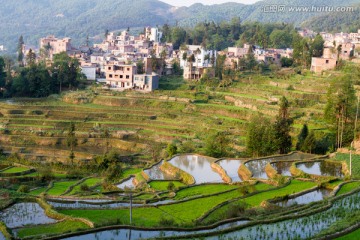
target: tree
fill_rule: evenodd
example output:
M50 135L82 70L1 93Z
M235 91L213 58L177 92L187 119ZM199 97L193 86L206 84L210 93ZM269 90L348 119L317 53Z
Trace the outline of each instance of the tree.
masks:
M315 135L313 131L311 131L309 135L308 135L304 141L304 142L301 148L301 151L308 153L313 153L316 147L316 140Z
M248 50L248 52L246 56L246 68L251 71L254 69L257 64L257 62L255 58L255 56L253 52L253 46L250 46Z
M23 36L21 35L18 41L17 51L18 53L18 63L21 68L23 66L23 62L24 56L23 49L24 43Z
M70 89L73 87L77 87L82 80L87 78L81 73L80 65L79 61L68 56L66 52L61 52L63 53L55 54L53 57L53 62L51 70L52 72L53 77L56 81L59 87L59 92L63 91L62 90L62 85L67 85Z
M325 119L332 125L332 129L336 134L336 148L342 148L344 144L350 143L353 139L353 126L356 107L356 101L355 90L352 81L352 75L346 75L341 78L334 80L331 84L328 90L327 98L327 103L325 109Z
M143 74L145 73L144 68L144 63L142 59L141 59L137 62L136 67L137 65L137 74Z
M277 147L274 143L275 141L274 137L275 137L274 127L272 123L264 117L259 115L260 116L255 116L251 119L247 129L246 149L248 154L253 157L265 156L273 154L277 151Z
M26 61L27 65L34 65L36 62L36 56L35 51L34 53L32 49L30 49L26 56Z
M167 146L166 151L169 157L171 157L177 153L177 146L173 143L169 143Z
M291 151L292 142L290 134L291 127L292 121L289 116L289 104L288 100L284 97L281 98L280 105L279 113L278 115L274 126L275 134L275 142L279 151L280 154L286 154Z
M5 68L5 62L4 58L0 56L0 88L6 87L5 86L5 81L6 77Z
M282 57L281 56L280 63L281 61L281 66L284 67L291 67L293 65L294 61L292 58Z
M227 149L230 142L230 140L227 133L225 132L217 132L217 133L209 135L205 143L205 149L206 155L214 157L223 157L228 155L228 151Z
M67 136L66 142L67 140L67 146L70 147L70 154L69 158L71 162L71 165L74 165L74 161L75 157L74 153L74 149L77 145L78 144L77 139L75 135L76 130L75 128L75 124L73 123L71 123L70 126Z
M325 42L321 35L319 34L317 34L317 35L312 43L311 47L312 51L312 56L315 57L322 57L324 48L324 44Z
M307 137L309 133L309 132L308 128L306 124L304 124L302 129L299 135L298 136L298 140L296 145L296 149L299 150L301 150L305 140Z
M292 42L292 37L289 31L276 29L270 35L270 40L274 48L282 49L290 47Z
M104 36L106 40L109 34L109 30L107 29L106 28Z

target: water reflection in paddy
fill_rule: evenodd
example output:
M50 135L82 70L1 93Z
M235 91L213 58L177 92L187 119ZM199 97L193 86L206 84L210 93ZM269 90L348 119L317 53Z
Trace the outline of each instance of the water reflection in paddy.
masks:
M242 180L239 175L238 172L238 170L243 161L241 160L225 160L227 159L219 161L216 163L221 166L226 172L228 176L232 179L232 182L242 182Z
M290 170L291 165L292 167L293 162L279 161L280 162L276 162L271 164L274 169L281 175L286 176L292 176Z
M208 230L190 231L160 231L156 230L152 231L130 230L127 229L111 230L80 236L68 238L66 239L71 240L88 240L109 239L126 239L130 240L145 239L150 239L148 238L155 239L161 237L169 237L182 236L190 234L194 234L209 233L214 232L225 229L233 228L248 223L248 221L236 221L238 222L229 223L221 225L213 229Z
M116 186L120 189L130 188L130 189L135 187L133 183L134 177L131 177L131 178L125 181L118 185Z
M211 164L216 160L214 159L202 156L194 155L183 155L181 156L177 156L170 160L169 163L170 163L174 166L188 173L193 176L196 182L196 184L206 183L219 182L223 182L223 181L220 175L211 168Z
M161 161L161 162L153 166L149 169L144 170L145 173L149 176L151 180L169 180L174 179L169 175L168 175L162 171L161 170L160 168L163 163L163 161Z
M305 173L318 175L325 176L329 176L342 177L344 176L342 172L342 165L331 162L326 161L322 161L320 162L310 162L297 164L297 168L305 172Z
M44 209L41 208L39 204L35 203L18 203L0 212L0 221L4 222L8 228L15 228L22 227L26 225L36 225L43 224L54 223L57 221L46 216Z
M331 192L331 190L325 189L320 189L313 191L299 196L294 198L289 199L276 203L276 205L283 207L288 207L296 204L300 205L301 204L307 204L309 203L323 200L324 198L329 196Z
M254 178L257 178L268 179L268 177L265 171L265 168L267 164L273 161L286 161L299 160L310 159L314 157L314 155L297 152L287 155L271 157L267 158L257 159L250 161L245 164L248 169L252 172Z

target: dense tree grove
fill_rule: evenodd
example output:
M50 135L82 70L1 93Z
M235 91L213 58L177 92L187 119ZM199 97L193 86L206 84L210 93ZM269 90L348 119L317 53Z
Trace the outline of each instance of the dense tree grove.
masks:
M225 21L220 23L210 22L205 22L199 23L193 28L185 28L178 26L173 27L166 24L162 27L163 35L162 42L172 42L177 50L183 43L187 44L200 45L208 49L223 50L231 46L241 46L245 43L256 45L263 47L286 48L292 45L293 34L296 33L293 26L288 24L281 24L241 23L240 18L234 18L228 22Z
M283 97L280 102L280 106L279 113L274 123L262 116L258 116L252 119L248 127L247 136L247 140L246 145L248 154L254 157L264 156L269 155L276 153L285 154L291 151L292 144L292 140L290 134L291 126L293 121L289 116L289 103L287 99Z
M336 148L340 148L348 144L353 140L354 134L354 124L356 112L356 100L355 91L352 78L354 77L350 75L346 75L341 78L334 80L328 90L328 99L327 104L325 110L325 118L330 124L333 130L336 135Z
M19 68L15 68L14 67L14 63L10 57L0 57L0 96L5 97L36 97L34 98L46 97L52 94L61 92L63 88L72 89L79 87L80 85L86 78L81 72L78 60L69 57L66 53L62 53L54 55L54 60L52 65L48 66L43 62L36 62L36 54L30 49L28 53L25 57L26 66L22 67L23 60L18 62ZM15 72L11 72L14 68Z

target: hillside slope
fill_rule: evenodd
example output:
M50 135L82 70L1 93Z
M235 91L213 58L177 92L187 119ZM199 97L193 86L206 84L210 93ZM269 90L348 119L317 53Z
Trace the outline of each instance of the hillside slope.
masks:
M293 23L298 26L304 21L312 17L325 14L317 12L290 12L288 7L299 6L350 6L359 0L345 0L340 2L336 0L317 0L315 4L312 0L269 0L261 1L251 5L247 5L236 3L230 3L210 5L195 4L189 7L177 8L157 0L120 0L116 1L108 0L65 0L61 1L51 0L20 0L14 1L0 0L0 43L12 51L16 49L17 40L20 35L24 35L25 41L28 45L37 45L39 38L51 34L61 37L68 36L74 39L76 45L84 43L86 36L102 35L106 28L112 31L130 27L138 27L162 25L166 23L177 24L184 26L192 26L199 22L208 21L219 22L225 20L229 20L234 17L239 17L244 21L277 22ZM280 13L269 13L262 10L268 5L286 5L285 11Z

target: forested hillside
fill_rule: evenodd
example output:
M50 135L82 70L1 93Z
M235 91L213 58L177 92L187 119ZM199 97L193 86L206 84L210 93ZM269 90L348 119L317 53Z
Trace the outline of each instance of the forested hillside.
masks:
M360 27L360 5L358 5L355 11L350 13L334 13L328 14L321 16L315 17L306 22L301 26L305 27L310 28L317 31L343 32L357 32Z
M177 23L182 26L194 26L200 22L209 21L220 22L224 20L229 20L235 17L240 17L241 21L280 22L293 23L297 25L314 16L326 14L317 12L290 12L288 7L301 6L350 6L359 0L317 0L316 2L309 0L266 0L250 5L231 3L207 6L200 4L196 4L189 7L177 8L157 0L121 0L117 1L105 0L65 0L61 1L51 0L18 0L14 1L0 0L0 43L13 52L16 48L16 42L20 35L24 36L25 42L29 45L38 45L38 38L51 34L61 37L69 36L74 39L76 45L84 43L87 35L91 37L102 34L107 28L111 31L127 28L162 25L166 23L173 25ZM280 13L268 13L263 11L264 7L270 5L286 5L285 11ZM347 19L356 21L347 13L342 15ZM316 26L321 27L320 23L311 23Z

